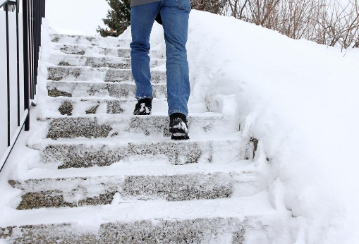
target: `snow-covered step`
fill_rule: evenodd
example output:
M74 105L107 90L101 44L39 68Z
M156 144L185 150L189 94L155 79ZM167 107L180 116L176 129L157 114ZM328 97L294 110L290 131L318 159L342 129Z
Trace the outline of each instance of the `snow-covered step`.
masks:
M136 92L136 86L133 82L127 83L129 82L114 83L116 82L89 82L81 81L77 82L65 81L66 82L58 81L49 81L47 83L48 95L51 97L101 97L123 98L134 99ZM153 98L164 99L167 97L167 89L165 84L153 84Z
M260 189L258 181L258 174L254 171L231 171L231 165L225 165L230 168L223 172L205 173L206 169L202 167L204 172L184 173L170 173L165 171L152 173L136 174L126 174L123 170L112 176L103 176L91 177L55 178L29 179L24 181L10 180L9 183L12 187L22 190L21 201L17 208L19 210L23 210L44 208L77 207L89 205L106 205L111 204L116 193L123 201L134 201L138 200L143 201L155 200L178 201L184 201L206 199L216 199L236 197L247 197L259 193Z
M99 116L93 115L89 115L82 117L64 117L48 119L49 127L47 135L47 138L55 139L62 138L77 138L81 137L90 138L98 138L117 137L122 138L133 137L135 133L140 133L140 137L153 135L156 136L169 136L169 119L168 115L132 116L117 115L103 115ZM211 113L204 113L200 114L192 114L188 116L188 127L193 133L200 134L205 134L209 135L213 131L216 133L225 131L228 133L235 132L237 128L236 124L231 124L229 119L224 117L219 114Z
M89 139L75 140L59 140L55 141L49 140L40 143L36 142L29 142L28 147L39 150L40 154L40 164L36 167L42 167L42 163L48 167L61 169L72 168L87 168L97 166L101 167L110 166L117 163L120 164L128 162L147 162L149 167L155 162L163 162L167 165L204 164L224 164L233 161L243 160L247 158L247 148L248 143L236 138L224 139L224 138L213 140L208 139L200 140L195 138L188 141L173 141L169 139L160 139L156 140L145 137L142 141L136 140L118 140L104 139L93 140Z
M131 51L129 47L120 48L114 47L89 46L84 45L68 44L53 44L52 47L55 51L69 55L79 55L101 57L115 57L130 58L130 53Z
M52 42L56 43L73 44L87 45L102 46L109 46L116 47L129 46L130 42L113 37L105 37L107 38L92 36L74 35L56 34L51 34L50 37Z
M61 67L57 66L55 67L48 67L48 80L55 81L94 81L117 82L134 82L131 69L122 69L100 68L93 68L80 66L72 67ZM166 82L166 72L151 70L151 82L155 84L160 83Z
M84 45L68 44L53 44L52 47L54 51L52 52L54 53L58 52L59 53L63 53L69 55L79 55L99 57L115 57L130 58L130 56L131 50L129 46L127 47L122 47L118 48L112 47L88 46ZM150 50L150 57L153 58L162 59L164 58L164 54L156 50L152 50L151 52Z
M57 66L88 66L94 68L99 68L104 67L118 69L131 69L131 59L127 58L105 57L92 57L77 55L53 54L52 55L49 61L52 65ZM166 60L162 59L151 59L150 65L152 69L153 68L166 63Z
M104 206L76 208L48 209L21 211L12 214L11 218L7 218L8 227L0 228L0 238L10 243L71 243L124 243L128 244L137 243L232 243L250 244L257 243L265 244L274 243L272 239L278 236L274 227L278 220L273 209L269 203L268 197L264 194L260 194L253 197L238 199L203 200L179 202L171 202L159 201L155 203L151 201L145 202L141 201L137 202L123 201L115 197L112 205Z
M48 100L48 104L46 108L42 113L43 117L38 119L43 119L54 116L82 116L90 114L113 114L132 115L136 104L138 100L132 99L127 99L95 98L88 97L86 98L78 98L56 97ZM163 114L168 111L168 105L166 99L153 99L152 104L152 114L155 115Z

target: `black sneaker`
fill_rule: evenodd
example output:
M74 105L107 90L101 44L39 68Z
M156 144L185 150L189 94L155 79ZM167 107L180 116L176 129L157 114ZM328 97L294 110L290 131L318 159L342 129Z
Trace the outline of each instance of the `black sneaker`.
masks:
M146 98L138 101L135 107L135 109L133 113L135 115L149 115L151 114L152 106L152 99Z
M172 134L171 140L186 140L190 139L188 135L188 128L187 119L185 115L180 113L175 113L171 115L170 116L170 131Z

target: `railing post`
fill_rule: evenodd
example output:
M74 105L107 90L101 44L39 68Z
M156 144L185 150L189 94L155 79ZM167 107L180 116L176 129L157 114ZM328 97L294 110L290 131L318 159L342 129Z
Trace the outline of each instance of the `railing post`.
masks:
M21 121L20 123L21 117L20 119L21 114L20 107L20 63L20 59L19 40L19 27L18 29L19 23L19 17L18 19L19 11L19 1L16 1L16 36L17 54L17 106L18 104L17 109L18 109L17 114L18 120L17 118L18 126L21 126Z
M11 139L10 114L11 116L10 109L10 59L9 40L9 12L8 14L9 8L8 4L7 2L5 6L6 16L6 42L7 62L7 112L8 125L7 127L8 131L7 135L8 145L9 147L11 143Z
M8 0L6 1L1 1L0 8L4 6L4 9L6 13L6 29L5 33L6 45L5 44L7 67L6 65L7 117L7 132L7 136L6 137L8 146L0 160L0 173L3 168L24 126L25 126L25 131L30 131L30 119L31 99L35 98L39 61L39 54L41 43L41 30L42 18L45 17L45 0L22 0L22 10L23 18L22 23L23 27L22 34L22 40L20 40L19 27L20 0ZM10 59L10 47L13 47L13 43L10 44L10 25L9 23L12 19L11 15L9 18L9 11L15 12L16 16L16 74L17 94L11 97L12 94L15 94L15 90L11 94L11 83L15 84L15 77L11 77L10 70L10 62L13 58ZM21 118L21 98L20 83L22 79L20 79L20 60L21 58L20 41L23 45L23 59L24 105L25 114ZM11 118L11 100L13 103L17 102L17 121L15 117ZM13 125L15 128L17 123L16 133L11 134L11 129ZM18 122L12 124L10 122Z
M24 109L28 111L28 115L25 122L25 131L29 131L30 129L30 82L29 77L30 79L29 68L29 35L28 31L29 25L28 21L29 19L29 11L28 0L23 0L23 7L22 5L23 11L23 50L24 72Z

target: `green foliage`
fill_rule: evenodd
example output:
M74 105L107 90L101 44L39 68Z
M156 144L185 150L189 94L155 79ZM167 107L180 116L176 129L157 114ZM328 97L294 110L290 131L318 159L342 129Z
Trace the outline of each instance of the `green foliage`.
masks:
M130 4L130 0L106 0L110 7L110 9L107 14L106 18L102 19L104 23L110 29L106 28L102 28L99 26L96 31L103 37L112 36L116 37L122 34L127 28L130 24L130 10L131 12Z

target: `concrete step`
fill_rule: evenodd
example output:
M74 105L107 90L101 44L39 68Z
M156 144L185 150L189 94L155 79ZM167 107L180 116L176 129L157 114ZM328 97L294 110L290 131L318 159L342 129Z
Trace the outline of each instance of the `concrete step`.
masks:
M169 115L132 116L134 115L126 116L122 115L118 116L114 115L105 115L99 116L89 115L82 117L70 117L50 118L47 119L49 124L48 128L47 138L54 139L65 138L69 139L85 137L86 138L113 138L117 137L123 139L137 137L133 134L138 134L139 138L143 138L143 136L169 137ZM191 132L199 135L203 134L210 135L212 131L217 135L219 131L228 133L226 134L234 133L238 130L236 125L233 123L231 124L229 119L224 117L219 114L211 113L204 113L202 114L190 114L188 117L188 127Z
M99 57L97 56L106 57L115 57L130 58L130 53L131 51L129 46L127 47L119 47L121 48L113 47L90 46L86 45L66 44L52 44L53 52L54 53L64 53L70 55L75 55L94 56ZM150 58L165 59L164 55L157 50L154 50L150 51Z
M50 98L45 110L42 114L46 117L42 117L39 119L44 119L50 117L58 117L62 115L65 116L84 116L90 114L114 114L129 115L133 115L133 111L138 100L133 99L129 100L105 98L101 99L102 98L71 98L57 97L55 98ZM168 111L168 105L166 99L153 99L152 104L152 115L163 115L165 111Z
M93 68L80 66L72 67L62 67L57 66L53 67L48 67L48 80L55 81L93 81L116 82L134 82L131 69L122 69L100 68ZM151 82L154 84L162 83L166 83L166 72L153 70L151 72Z
M136 92L136 87L135 83L131 82L123 82L119 83L109 82L93 82L77 81L73 82L69 81L48 81L47 84L48 96L53 97L109 97L113 98L130 99L134 99ZM167 97L167 91L166 84L153 84L153 98L164 99Z
M158 202L154 205L152 201L144 202L128 202L114 201L115 203L106 207L94 207L51 209L19 211L2 223L7 225L0 229L0 238L10 243L201 243L205 244L224 243L248 244L259 243L263 244L274 243L276 238L280 238L280 232L273 227L280 221L275 217L276 213L270 205L266 196L261 194L253 197L241 199L233 199L205 200L178 202Z
M85 45L102 46L122 47L123 46L129 47L130 42L128 41L113 37L105 37L107 38L93 36L75 35L55 34L51 34L50 37L52 42L56 43L71 44Z
M258 173L255 171L242 171L232 164L225 164L226 169L215 172L207 173L208 169L208 165L202 165L202 171L196 169L195 172L176 172L172 169L168 170L164 167L156 172L153 167L145 166L139 167L138 171L126 172L126 166L115 175L110 176L78 177L42 178L23 180L10 180L9 184L13 187L22 191L20 204L17 206L17 210L24 210L45 208L76 207L103 205L108 205L112 203L116 194L123 201L155 201L159 200L172 201L209 200L236 197L245 197L252 196L260 192L260 184L258 180Z
M50 63L55 66L88 66L94 68L99 68L104 67L118 69L131 69L131 58L103 57L93 57L77 55L53 54L51 56ZM166 59L151 59L150 65L152 69L153 68L162 65L166 63Z
M60 169L75 168L89 168L95 166L103 167L115 164L120 165L125 162L148 162L149 165L154 162L162 162L166 165L205 164L211 163L213 164L228 163L228 159L235 161L246 159L248 143L235 138L225 139L223 138L215 140L200 140L195 138L188 141L173 141L169 139L158 139L144 138L143 141L137 141L135 137L134 140L97 139L97 140L86 139L78 140L59 140L55 141L49 140L40 143L34 142L29 142L27 146L40 151L39 162L47 167Z
M113 57L130 58L130 53L131 51L129 47L124 48L112 47L90 46L86 45L66 44L54 44L53 43L52 48L59 53L63 53L69 55L95 56L109 57Z

